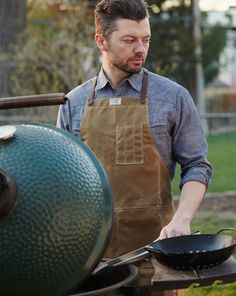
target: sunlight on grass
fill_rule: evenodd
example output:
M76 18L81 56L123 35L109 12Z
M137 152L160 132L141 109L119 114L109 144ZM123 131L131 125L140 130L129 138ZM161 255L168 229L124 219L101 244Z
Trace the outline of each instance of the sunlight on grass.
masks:
M185 296L235 296L236 294L236 283L220 285L216 283L210 286L198 288L191 287L186 290L186 292Z

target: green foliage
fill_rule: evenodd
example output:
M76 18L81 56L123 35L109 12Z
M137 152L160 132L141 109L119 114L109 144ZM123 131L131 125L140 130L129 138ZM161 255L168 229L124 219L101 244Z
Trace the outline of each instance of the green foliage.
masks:
M93 21L93 8L81 3L94 4L94 1L38 1L30 1L31 5L28 9L28 22L26 34L22 40L22 44L16 48L15 56L13 60L17 65L17 69L11 79L12 92L16 95L51 92L67 91L94 75L99 68L99 52L93 41L94 26ZM151 70L168 77L184 85L192 92L193 88L193 71L195 60L191 29L192 23L190 5L190 0L180 0L172 1L170 6L166 0L149 0L148 3L151 8L151 14L152 40L146 66ZM204 14L203 23L203 63L206 82L210 82L218 73L219 65L219 56L225 45L227 32L218 25L211 27L207 24L207 18Z
M94 75L99 67L99 53L93 42L93 18L92 11L84 6L71 6L69 11L60 11L58 6L45 9L43 4L38 3L29 13L29 19L30 23L20 46L15 49L15 62L17 65L17 69L11 79L12 88L14 95L36 94L54 92L66 92Z
M152 38L149 55L147 63L148 65L153 71L173 79L186 86L190 84L189 78L193 62L191 40L191 36L189 26L190 17L189 16L190 11L187 7L177 6L172 6L167 9L163 10L164 1L157 1L160 12L151 16Z
M94 75L100 66L99 59L99 52L93 41L94 26L93 21L93 8L82 4L85 3L94 5L95 1L41 1L29 1L28 13L27 17L28 21L27 30L20 46L16 48L15 55L12 61L18 65L11 79L11 83L13 95L19 95L50 92L67 91ZM192 92L193 88L193 71L195 60L191 29L191 20L190 0L174 0L168 7L168 0L149 0L148 3L151 8L151 14L152 40L149 55L146 66L151 70L166 76L184 85ZM218 25L211 27L207 24L207 19L204 14L203 21L203 63L206 82L210 82L218 73L219 65L219 56L225 46L226 36L225 30Z
M223 50L225 48L227 39L227 35L226 28L222 27L219 23L214 26L210 26L208 25L206 19L203 23L203 37L202 41L203 53L203 62L205 79L207 82L211 82L217 75L219 71L220 66L219 59L219 55Z
M193 79L194 77L194 66L196 62L196 59L194 55L194 49L195 45L192 36L192 23L190 1L178 0L174 1L171 6L167 6L168 1L154 0L147 1L152 9L151 19L152 35L149 57L147 61L147 66L152 70L170 78L185 86L193 93L194 85ZM212 81L213 78L218 74L219 68L219 57L225 46L226 40L226 31L219 25L210 26L207 22L207 15L204 14L202 31L203 35L202 39L203 63L206 84Z

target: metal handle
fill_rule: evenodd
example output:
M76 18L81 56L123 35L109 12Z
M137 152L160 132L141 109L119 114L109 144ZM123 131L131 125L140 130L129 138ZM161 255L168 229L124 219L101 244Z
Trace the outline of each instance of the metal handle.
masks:
M150 246L146 246L146 250L150 252L155 254L156 253L162 254L166 256L171 256L162 249L160 247L149 245Z
M9 215L9 214L12 210L16 202L17 196L17 189L15 181L7 172L0 169L0 222Z
M236 232L236 229L232 228L224 228L220 230L215 234L219 235L218 234L224 231L232 231Z
M66 104L67 101L69 114L68 124L68 128L69 132L73 132L72 129L71 111L70 102L68 98L66 97L64 93L52 93L50 94L33 95L25 96L10 97L0 98L0 110L11 109L26 108L31 107L48 106Z
M43 106L56 105L65 104L67 99L64 93L53 93L51 94L34 95L24 96L10 97L0 98L0 110L7 109L12 109L21 108L32 107Z
M110 269L114 267L117 267L122 265L131 263L142 260L149 256L150 254L146 249L146 247L142 247L142 248L132 251L128 253L112 259L106 260L108 261L103 262L96 267L92 273L93 274L103 273L107 270L108 272L109 270Z

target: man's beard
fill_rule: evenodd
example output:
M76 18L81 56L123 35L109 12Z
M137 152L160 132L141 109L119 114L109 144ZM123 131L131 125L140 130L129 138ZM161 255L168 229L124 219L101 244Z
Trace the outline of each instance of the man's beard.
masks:
M118 65L120 64L114 66L118 67L117 68L128 74L135 74L139 73L142 67L142 65L138 67L131 67L128 65Z
M124 63L121 61L120 60L112 61L113 66L114 66L120 70L128 74L135 74L139 73L144 63L144 58L143 61L141 65L139 66L130 66L127 61L127 63Z

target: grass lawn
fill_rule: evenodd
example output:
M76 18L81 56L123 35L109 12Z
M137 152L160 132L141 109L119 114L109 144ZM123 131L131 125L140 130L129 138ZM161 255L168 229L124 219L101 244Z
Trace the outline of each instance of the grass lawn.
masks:
M236 191L236 133L223 133L225 134L214 135L210 135L207 137L208 147L208 159L211 163L213 167L213 176L212 181L208 189L208 192L215 192ZM178 165L176 172L176 175L173 181L173 193L178 196L179 192L178 188L179 184L180 177L179 179L180 169Z
M186 290L186 292L185 296L235 296L236 294L236 283L227 284L223 285L218 285L217 282L211 286L204 287L198 288L191 287Z

